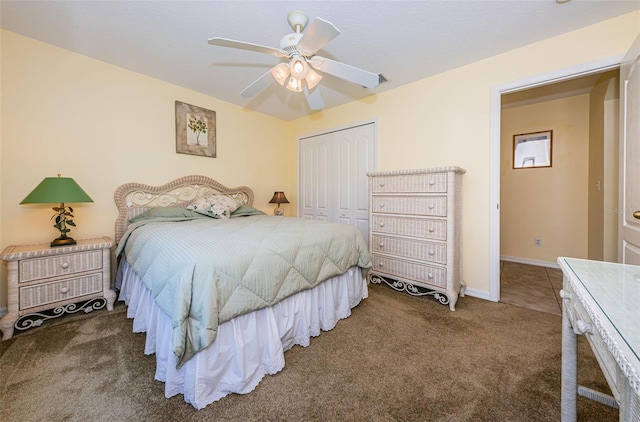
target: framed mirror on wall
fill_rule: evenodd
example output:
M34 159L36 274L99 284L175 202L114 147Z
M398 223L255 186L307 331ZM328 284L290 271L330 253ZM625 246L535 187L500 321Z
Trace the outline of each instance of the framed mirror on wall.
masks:
M552 167L552 130L523 134L513 135L513 169L527 168Z

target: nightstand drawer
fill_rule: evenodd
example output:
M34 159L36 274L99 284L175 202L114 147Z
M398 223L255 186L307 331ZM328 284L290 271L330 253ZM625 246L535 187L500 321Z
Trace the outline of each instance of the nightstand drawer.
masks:
M370 242L371 252L392 255L442 264L447 264L446 244L442 243L435 243L425 242L421 240L417 240L402 238L373 235Z
M372 214L370 223L371 231L380 233L404 235L419 238L447 241L447 229L446 220L396 217L388 216L377 214Z
M372 253L373 271L379 273L385 273L392 277L396 276L420 284L437 286L442 288L446 287L447 280L445 268L436 267L382 256Z
M442 196L406 196L394 195L392 196L373 196L371 203L372 207L371 211L373 212L397 214L447 217L447 204L446 197Z
M19 267L19 282L24 282L58 276L77 273L94 270L98 270L103 267L102 258L102 250L94 250L92 251L74 253L22 260Z
M447 193L447 173L428 173L426 174L421 174L405 175L401 177L391 175L389 176L377 176L372 179L372 192L375 193L428 193Z
M81 277L40 284L32 286L23 287L19 289L20 303L20 310L54 303L52 302L62 301L95 293L102 292L103 288L102 273L97 273Z

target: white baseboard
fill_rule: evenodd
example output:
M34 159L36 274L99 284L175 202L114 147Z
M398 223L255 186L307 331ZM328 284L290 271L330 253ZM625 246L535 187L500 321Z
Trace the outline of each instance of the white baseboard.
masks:
M2 307L1 309L0 307L0 318L1 318L8 313L8 309L6 307Z
M466 288L465 291L465 296L469 296L473 297L490 301L492 301L491 297L488 291L475 289L471 288Z
M560 268L557 262L550 262L546 261L534 260L523 258L514 257L506 256L501 256L500 259L501 261L505 261L518 263L539 266L559 269Z

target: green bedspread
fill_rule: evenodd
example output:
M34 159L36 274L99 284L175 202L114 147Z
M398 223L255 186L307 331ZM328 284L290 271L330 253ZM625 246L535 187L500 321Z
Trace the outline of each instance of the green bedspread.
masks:
M368 249L360 233L354 228L347 225L295 218L268 216L264 215L222 220L210 218L165 218L139 221L130 225L117 248L116 255L124 254L128 263L152 293L157 303L173 322L173 350L179 360L179 365L190 359L196 352L212 343L216 336L218 325L239 315L270 306L291 295L313 287L327 279L343 273L355 264L365 270L371 267Z

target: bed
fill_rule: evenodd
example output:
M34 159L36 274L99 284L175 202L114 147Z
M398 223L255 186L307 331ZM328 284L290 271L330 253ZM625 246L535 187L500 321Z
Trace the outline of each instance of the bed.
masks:
M198 410L232 393L245 394L251 392L265 375L278 373L285 365L284 352L295 345L308 346L312 337L334 328L338 320L349 317L352 309L368 296L366 273L371 266L368 248L358 230L346 225L294 218L267 215L253 207L254 192L248 187L229 188L205 176L186 176L161 186L130 183L117 187L114 197L119 213L115 225L117 268L115 287L127 307L127 317L133 319L133 332L146 332L144 353L156 355L156 380L164 382L166 398L182 394L185 400Z

